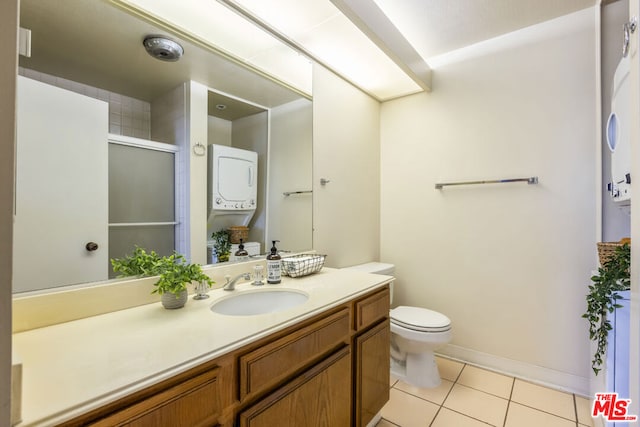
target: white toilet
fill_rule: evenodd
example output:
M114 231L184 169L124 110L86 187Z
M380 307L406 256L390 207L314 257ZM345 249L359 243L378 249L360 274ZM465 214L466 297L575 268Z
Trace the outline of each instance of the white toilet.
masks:
M419 307L399 306L390 311L391 330L392 334L391 341L391 373L401 380L419 387L428 388L437 387L441 382L434 356L434 351L450 341L452 336L450 319L438 312ZM347 268L377 274L393 275L396 266L392 264L373 262ZM393 288L390 296L393 300Z

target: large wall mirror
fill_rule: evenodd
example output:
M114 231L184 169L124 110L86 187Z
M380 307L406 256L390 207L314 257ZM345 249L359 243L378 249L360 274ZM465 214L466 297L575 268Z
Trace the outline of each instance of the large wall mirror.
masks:
M14 229L14 293L107 280L110 276L109 259L123 255L136 244L163 253L184 249L188 234L185 207L201 194L180 191L180 181L188 174L185 150L179 140L189 139L189 82L196 82L210 90L203 114L207 115L208 139L204 145L217 144L250 149L259 153L259 202L250 224L250 239L259 243L263 254L270 239L280 240L282 250L297 251L312 249L311 187L312 107L310 97L203 45L131 14L103 0L21 0L20 26L32 31L31 57L19 57L16 225ZM162 62L146 54L142 42L146 35L165 34L182 45L185 53L178 62ZM105 142L96 149L85 150L92 139ZM79 147L68 142L78 137L88 142ZM81 232L86 222L92 222L95 232ZM255 122L263 123L260 131L246 125ZM82 124L76 136L69 123ZM242 134L251 134L249 146Z

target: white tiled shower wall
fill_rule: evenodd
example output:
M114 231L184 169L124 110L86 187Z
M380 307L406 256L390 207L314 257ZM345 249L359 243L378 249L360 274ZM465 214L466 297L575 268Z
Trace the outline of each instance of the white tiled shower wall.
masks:
M190 153L187 135L187 127L186 108L187 90L183 83L154 100L152 104L152 121L154 125L151 130L152 140L161 141L177 145L182 148L176 154L177 158L176 167L176 220L175 249L180 253L190 256L189 249L188 231L189 223L188 196L189 158L185 153Z
M146 139L150 139L151 133L151 108L150 103L137 99L76 82L44 73L22 67L19 67L19 74L25 77L45 83L108 102L109 106L109 133Z
M185 84L180 84L175 88L158 97L151 102L151 122L153 125L151 128L151 139L155 141L160 141L172 144L179 145L186 139L186 101Z

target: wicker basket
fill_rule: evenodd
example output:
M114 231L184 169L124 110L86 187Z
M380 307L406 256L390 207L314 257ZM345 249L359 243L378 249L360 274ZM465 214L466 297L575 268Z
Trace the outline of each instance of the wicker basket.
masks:
M300 254L281 259L281 271L282 275L293 277L301 277L315 273L322 269L326 256L327 255L307 254Z
M231 244L239 244L241 239L244 243L248 241L249 228L245 226L230 226L229 229L229 236Z
M603 266L615 252L616 249L624 244L630 244L630 239L625 238L618 242L598 242L597 245L599 260L601 266Z

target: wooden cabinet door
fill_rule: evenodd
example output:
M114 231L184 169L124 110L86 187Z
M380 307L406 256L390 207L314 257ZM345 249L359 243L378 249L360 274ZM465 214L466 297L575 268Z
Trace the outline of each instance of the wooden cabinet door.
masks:
M351 351L348 345L274 392L239 414L239 427L336 427L349 426L351 422Z
M356 338L356 367L355 380L356 384L355 409L355 425L361 427L366 426L381 409L389 399L390 357L390 324L388 319Z
M242 401L255 392L260 392L290 376L297 371L303 370L305 366L310 366L313 362L331 353L349 340L349 330L350 316L349 309L345 308L335 313L263 346L244 355L239 358L240 397Z
M199 375L107 417L91 425L93 427L111 427L115 426L130 427L188 426L215 426L221 411L220 394L219 369L217 368L203 374Z

